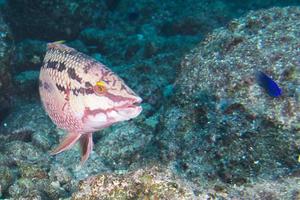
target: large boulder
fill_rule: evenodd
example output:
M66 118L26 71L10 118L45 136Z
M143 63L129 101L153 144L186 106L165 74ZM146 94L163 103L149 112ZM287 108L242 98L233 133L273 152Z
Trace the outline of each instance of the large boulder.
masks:
M180 99L197 98L202 91L213 95L218 100L220 112L232 112L232 109L244 109L254 116L263 116L269 120L277 124L290 129L296 129L299 124L299 109L298 101L300 97L299 91L300 71L299 46L300 42L299 35L300 31L297 25L299 9L295 7L283 9L275 8L266 11L252 12L245 17L231 22L226 28L218 29L213 33L184 59L182 66L181 72L176 81L181 94L185 97ZM272 98L258 85L254 75L258 71L263 71L275 80L283 90L283 95L279 98Z
M299 100L300 66L299 39L300 31L299 27L300 13L299 7L287 7L251 12L246 16L229 23L227 27L218 29L213 32L190 53L184 58L181 67L181 71L176 80L174 87L176 91L171 104L167 107L164 117L161 121L161 126L164 130L158 141L162 147L162 154L165 160L171 160L179 173L191 180L197 182L204 182L210 180L220 180L225 183L243 184L259 177L269 178L286 176L299 171L297 158L300 151L300 113ZM258 70L263 71L275 80L282 89L282 96L275 98L268 95L265 90L258 85L255 79L255 74Z

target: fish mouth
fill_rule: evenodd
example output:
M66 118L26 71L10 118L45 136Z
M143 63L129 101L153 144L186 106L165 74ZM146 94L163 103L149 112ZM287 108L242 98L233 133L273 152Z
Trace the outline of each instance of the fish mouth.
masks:
M136 107L140 107L141 101L142 103L142 98L138 97L137 97L135 98L134 98L128 101L128 102L121 106L121 108L127 108Z
M140 104L143 100L139 97L135 97L137 98L132 98L129 100L124 104L111 108L104 110L105 109L88 110L86 115L83 119L89 123L85 125L90 128L89 131L94 131L102 129L111 125L112 124L116 123L116 122L129 120L138 116L142 111L142 107Z
M132 102L132 105L136 106L140 106L141 102L142 102L142 98L138 97Z
M140 105L142 101L143 100L139 97L137 97L135 98L130 100L126 103L119 107L118 107L117 111L119 115L123 116L124 118L131 119L136 117L140 114L142 110L142 106Z

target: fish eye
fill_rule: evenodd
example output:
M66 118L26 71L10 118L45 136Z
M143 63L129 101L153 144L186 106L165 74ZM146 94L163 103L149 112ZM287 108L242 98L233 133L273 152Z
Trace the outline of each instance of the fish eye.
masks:
M106 93L107 91L106 85L104 81L97 81L93 88L94 92L99 95L102 95Z

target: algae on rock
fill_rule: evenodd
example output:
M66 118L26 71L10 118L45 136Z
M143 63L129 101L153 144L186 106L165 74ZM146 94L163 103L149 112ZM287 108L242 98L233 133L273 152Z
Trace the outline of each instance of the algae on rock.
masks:
M161 126L164 130L158 141L162 147L162 157L168 161L171 157L171 162L182 176L194 182L220 181L226 183L241 185L251 182L259 177L270 179L277 177L284 177L299 172L297 157L300 151L300 113L299 94L300 72L299 48L300 44L300 11L299 7L287 7L283 8L273 8L265 10L253 11L244 17L231 21L227 27L217 29L212 33L183 59L181 70L175 82L176 92L161 121ZM270 75L279 85L283 91L283 95L278 98L271 98L255 81L255 73L258 69Z
M80 183L79 190L72 195L72 200L78 200L99 199L116 200L135 199L139 200L150 199L162 199L185 200L191 200L195 198L191 190L178 179L175 178L170 171L160 167L154 166L152 167L148 167L124 174L103 174L88 178Z

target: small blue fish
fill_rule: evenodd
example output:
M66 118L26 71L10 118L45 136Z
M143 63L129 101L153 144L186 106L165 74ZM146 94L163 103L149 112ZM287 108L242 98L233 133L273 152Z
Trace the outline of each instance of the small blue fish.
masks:
M275 81L264 73L260 71L259 70L256 74L256 80L259 85L266 90L266 91L270 96L275 97L279 97L282 93L281 89Z

